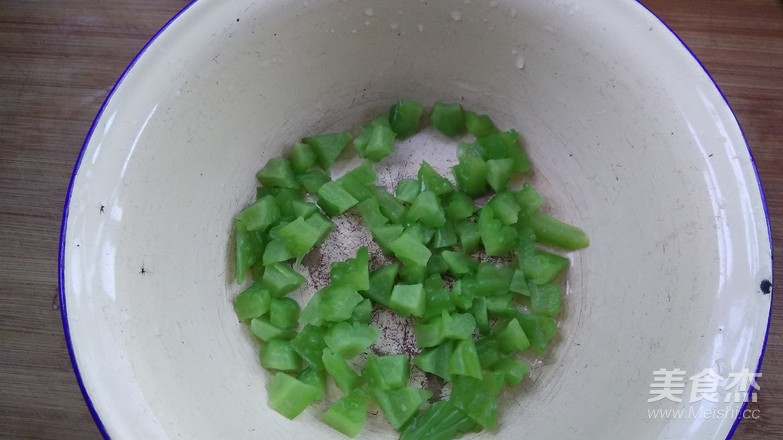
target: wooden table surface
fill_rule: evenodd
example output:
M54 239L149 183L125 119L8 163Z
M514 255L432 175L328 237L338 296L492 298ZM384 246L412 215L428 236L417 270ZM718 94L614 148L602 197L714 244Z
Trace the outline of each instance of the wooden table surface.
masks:
M74 161L93 118L113 84L134 55L169 18L188 3L184 0L0 0L0 438L88 439L100 437L78 389L65 346L60 318L57 281L57 253L62 208ZM776 0L646 0L642 1L672 27L691 48L715 78L734 109L754 155L766 194L775 244L777 283L783 270L783 2ZM743 422L737 430L736 439L783 438L783 295L776 295L757 404L760 418Z

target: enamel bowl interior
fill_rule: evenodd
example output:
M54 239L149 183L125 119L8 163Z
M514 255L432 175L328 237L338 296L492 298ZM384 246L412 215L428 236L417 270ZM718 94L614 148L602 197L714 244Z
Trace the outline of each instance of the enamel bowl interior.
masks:
M691 375L711 367L718 373L756 371L764 345L771 297L760 290L760 282L771 277L771 253L763 200L750 154L733 114L701 65L660 21L636 2L474 0L470 2L346 0L297 2L270 0L256 2L199 0L186 9L149 44L124 75L97 118L77 165L67 206L61 250L61 290L66 331L84 390L101 428L113 438L342 438L319 421L319 408L309 409L292 423L266 407L266 374L257 361L258 346L232 313L232 298L241 288L231 282L231 217L253 198L255 171L305 135L355 128L400 98L460 102L467 108L492 115L500 127L518 129L535 168L531 179L548 200L545 210L586 230L592 239L589 249L571 254L564 311L554 346L517 390L502 394L500 425L493 438L725 438L733 428L734 417L653 419L647 411L654 408L741 409L742 403L649 401L653 370L679 368ZM422 158L446 173L455 148L436 133L427 132L400 146L401 152L381 166L381 179L412 175ZM395 433L380 415L370 414L362 438L395 438ZM344 258L357 246L349 233L338 230L326 259Z

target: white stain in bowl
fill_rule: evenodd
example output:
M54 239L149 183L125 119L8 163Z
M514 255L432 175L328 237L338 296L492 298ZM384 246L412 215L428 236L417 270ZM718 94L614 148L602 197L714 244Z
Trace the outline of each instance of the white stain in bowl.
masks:
M525 67L525 58L523 54L518 54L516 57L515 64L517 68L521 70L522 69Z

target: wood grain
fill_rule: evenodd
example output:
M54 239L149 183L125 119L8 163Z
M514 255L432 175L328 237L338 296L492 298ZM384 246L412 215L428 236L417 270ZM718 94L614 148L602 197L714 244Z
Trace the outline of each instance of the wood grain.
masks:
M61 212L73 164L94 115L122 70L150 37L187 2L183 0L83 0L42 1L0 0L0 438L83 439L100 437L81 396L71 368L63 338L57 296L57 250ZM779 280L783 263L783 2L776 0L644 0L690 47L715 78L736 113L752 149L765 190L778 259L775 268ZM783 324L781 294L773 299L773 316L762 374L758 403L760 418L741 423L735 439L783 438Z

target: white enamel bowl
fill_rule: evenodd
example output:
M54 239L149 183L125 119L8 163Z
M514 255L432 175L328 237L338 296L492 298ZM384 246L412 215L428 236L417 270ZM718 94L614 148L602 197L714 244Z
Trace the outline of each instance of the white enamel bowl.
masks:
M680 405L667 399L648 404L654 370L679 368L691 376L710 367L720 374L757 370L764 345L771 299L759 286L771 278L771 250L763 200L751 156L733 114L707 73L665 25L635 1L372 1L198 1L188 7L156 36L127 70L96 119L77 163L64 217L60 257L61 290L65 328L84 394L103 432L114 438L270 438L342 438L320 422L314 408L292 423L266 408L266 373L258 366L256 346L233 314L229 240L233 214L253 198L254 171L304 135L355 127L401 98L463 102L465 107L492 115L501 127L519 129L535 168L533 180L548 199L546 210L587 230L593 244L573 255L559 339L519 390L502 395L500 426L496 438L726 438L738 421L733 417L705 417L705 410L740 412L744 402L722 403L729 390L718 389L719 402L688 403L690 384ZM387 168L409 174L408 153L431 160L444 170L454 149L432 132L409 142ZM380 416L370 416L362 438L395 438ZM702 410L702 416L655 419L647 411L659 408Z

